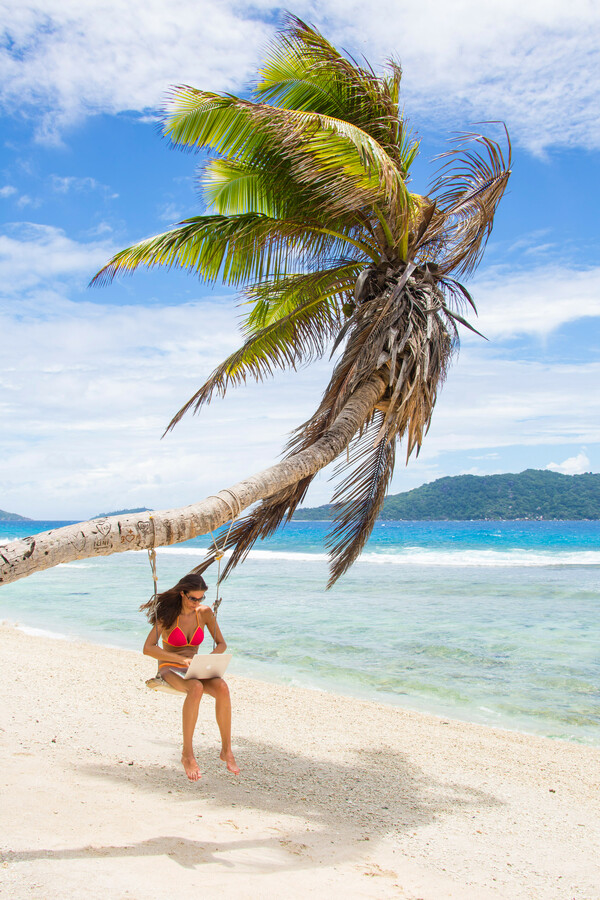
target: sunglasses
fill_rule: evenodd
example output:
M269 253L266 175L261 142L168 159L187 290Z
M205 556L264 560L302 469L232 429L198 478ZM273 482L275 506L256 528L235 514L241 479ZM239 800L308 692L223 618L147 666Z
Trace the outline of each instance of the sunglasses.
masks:
M186 592L187 597L192 601L196 602L200 602L204 599L205 595L205 593L201 594L203 595L199 597L194 597L188 592Z

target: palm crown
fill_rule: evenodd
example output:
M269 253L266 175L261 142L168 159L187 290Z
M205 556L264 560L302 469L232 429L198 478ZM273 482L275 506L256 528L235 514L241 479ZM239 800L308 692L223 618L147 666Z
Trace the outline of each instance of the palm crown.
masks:
M510 173L510 142L506 161L498 143L480 134L462 134L441 161L437 176L427 197L408 190L409 172L419 145L408 131L399 108L400 67L390 61L383 76L346 58L312 28L290 15L259 73L251 100L184 87L175 88L164 119L164 132L176 146L213 152L200 181L210 213L184 220L168 232L143 241L117 254L94 280L102 281L143 264L190 268L210 283L219 280L242 289L244 345L225 360L170 422L171 429L188 410L195 410L250 377L259 381L279 368L292 367L324 354L332 343L339 356L330 382L315 414L294 433L287 448L290 456L314 444L323 435L358 387L376 376L380 396L337 470L342 479L333 497L336 517L328 542L333 557L331 583L357 558L371 530L393 471L396 442L405 437L407 456L418 450L429 425L437 393L457 343L457 321L470 327L461 314L472 299L456 278L469 273L479 261ZM289 518L304 497L313 474L267 498L230 532L231 567L244 557L258 537L264 537Z

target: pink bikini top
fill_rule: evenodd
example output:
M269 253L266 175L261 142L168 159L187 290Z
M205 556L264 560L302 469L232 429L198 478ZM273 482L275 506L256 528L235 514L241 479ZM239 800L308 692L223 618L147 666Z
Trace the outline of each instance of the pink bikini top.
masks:
M189 642L179 625L179 615L177 618L177 624L164 641L170 645L176 647L193 646L197 646L201 644L204 638L204 626L200 626L197 611L196 612L196 618L198 626Z

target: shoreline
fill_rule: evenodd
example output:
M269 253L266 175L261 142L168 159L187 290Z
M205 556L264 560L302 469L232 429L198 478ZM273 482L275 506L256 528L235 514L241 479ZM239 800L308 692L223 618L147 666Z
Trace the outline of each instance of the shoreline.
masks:
M55 641L3 625L0 630L7 665L0 728L3 789L0 881L13 898L100 897L164 898L177 880L178 890L203 890L206 897L224 894L247 900L279 893L291 898L311 896L454 900L595 900L600 897L597 847L600 842L600 749L478 725L303 688L278 685L236 676L228 677L234 700L234 747L243 775L228 776L219 760L213 703L203 701L194 745L204 778L192 786L179 766L181 704L175 696L149 692L142 682L153 673L154 662L134 651L117 650L78 641Z
M518 728L510 724L495 723L469 718L467 712L462 716L454 708L450 713L428 709L426 703L410 705L410 701L396 702L386 697L379 698L369 695L367 691L362 694L352 691L350 687L345 691L342 686L327 685L322 687L312 684L303 685L296 682L300 677L280 675L262 671L257 674L240 673L234 677L249 681L284 687L304 689L361 702L378 704L386 708L399 710L444 720L448 719L454 722L488 728L519 735L536 737L552 741L557 741L570 745L589 747L600 749L600 739L590 740L547 735L536 731ZM16 630L30 636L63 641L67 643L80 643L117 652L141 653L131 646L123 646L96 641L76 635L72 636L51 630L23 625L16 621L0 619L0 634L3 627Z

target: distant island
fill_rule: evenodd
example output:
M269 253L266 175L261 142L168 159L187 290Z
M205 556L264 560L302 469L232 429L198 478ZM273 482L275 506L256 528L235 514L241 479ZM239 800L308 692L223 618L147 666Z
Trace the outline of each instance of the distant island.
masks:
M547 470L528 469L518 474L505 474L486 476L465 475L441 478L412 490L386 497L379 519L384 520L600 520L600 474L565 475ZM295 513L294 519L313 520L326 520L332 518L331 504L320 507L301 509Z
M384 520L600 520L600 474L588 473L570 476L547 470L528 469L520 473L483 476L465 475L442 478L409 491L388 496L384 502L379 519ZM332 505L324 505L319 507L298 509L293 518L297 520L327 520L333 517ZM94 519L122 515L153 512L145 508L123 509L97 514ZM0 510L0 521L31 522L30 518Z
M1 510L0 509L0 521L16 522L35 521L27 517Z
M133 509L122 509L110 512L100 513L92 517L92 519L112 517L113 516L131 514L148 512L152 512L153 510L146 508L135 508Z

